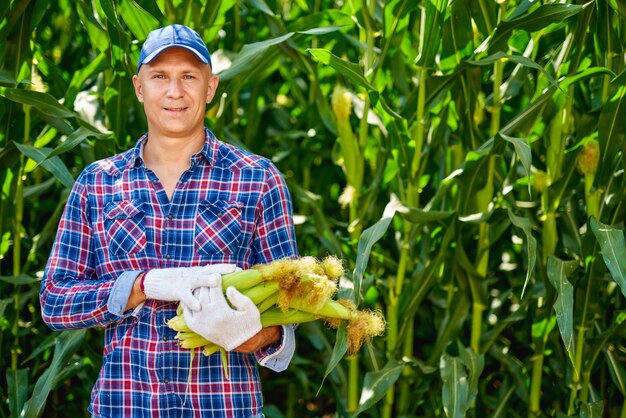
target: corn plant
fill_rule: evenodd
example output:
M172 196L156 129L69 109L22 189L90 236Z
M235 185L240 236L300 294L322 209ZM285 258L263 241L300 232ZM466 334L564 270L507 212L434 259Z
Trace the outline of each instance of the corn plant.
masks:
M624 302L626 295L626 246L623 234L626 6L620 0L556 1L506 0L223 0L215 3L202 0L52 0L6 0L0 7L0 283L1 416L84 416L100 362L101 337L97 329L52 334L40 321L37 299L39 280L69 188L84 165L130 147L147 126L130 84L140 45L151 29L173 22L189 24L206 39L221 81L216 101L207 109L207 125L223 140L271 158L284 173L293 196L299 253L322 258L329 254L342 258L348 271L339 282L339 297L351 300L358 308L384 311L387 331L347 359L346 329L329 330L317 321L300 325L296 355L286 373L262 371L266 417L339 416L626 417Z

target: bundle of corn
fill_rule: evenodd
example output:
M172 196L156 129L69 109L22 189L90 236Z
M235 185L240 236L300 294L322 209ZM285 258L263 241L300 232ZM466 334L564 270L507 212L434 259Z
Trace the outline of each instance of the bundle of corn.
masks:
M261 312L261 320L263 327L309 322L320 319L326 322L330 327L337 328L347 322L348 352L352 354L358 351L366 338L382 334L385 328L385 322L381 313L377 311L358 311L351 300L334 300L338 282L344 271L340 259L330 256L321 261L311 257L306 256L296 259L281 259L265 265L257 265L248 270L244 270L224 275L222 279L223 290L233 286L252 300ZM180 346L184 348L193 349L203 346L203 355L210 355L221 350L224 356L224 350L189 329L184 320L180 305L176 316L167 322L168 326L176 331Z

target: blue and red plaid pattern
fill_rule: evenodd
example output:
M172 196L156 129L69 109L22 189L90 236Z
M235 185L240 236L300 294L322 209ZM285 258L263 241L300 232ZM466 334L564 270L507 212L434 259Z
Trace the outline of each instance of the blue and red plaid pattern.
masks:
M170 200L155 174L144 166L142 155L143 146L150 138L143 136L134 148L113 157L93 163L81 173L68 199L44 275L40 296L44 321L54 330L93 327L105 327L103 365L92 393L90 412L98 417L250 417L261 413L262 399L256 364L282 348L279 343L253 354L228 353L229 379L225 379L220 353L205 358L198 349L192 359L188 350L178 347L174 332L164 324L175 315L176 304L148 299L143 306L121 317L110 312L106 307L114 284L123 272L170 267L198 266L210 263L234 263L245 270L255 264L297 255L290 196L282 176L270 161L219 141L207 129L205 147L191 158L191 166L181 177Z

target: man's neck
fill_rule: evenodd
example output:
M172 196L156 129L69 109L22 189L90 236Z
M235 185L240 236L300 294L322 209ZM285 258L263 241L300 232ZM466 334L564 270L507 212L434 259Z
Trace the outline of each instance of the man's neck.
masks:
M159 136L155 136L148 133L148 140L143 149L143 157L147 166L169 166L173 168L180 165L188 166L190 161L191 156L195 154L201 150L205 141L205 135L203 129L200 134L195 136L195 138L182 138Z

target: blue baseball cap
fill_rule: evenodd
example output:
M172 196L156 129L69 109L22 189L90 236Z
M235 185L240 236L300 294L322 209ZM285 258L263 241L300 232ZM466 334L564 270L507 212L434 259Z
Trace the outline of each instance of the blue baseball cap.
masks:
M211 65L211 61L210 54L204 42L198 33L192 29L186 26L178 24L174 24L151 31L141 49L137 71L138 72L143 64L149 63L165 50L174 47L179 47L187 49L195 55L202 63Z

